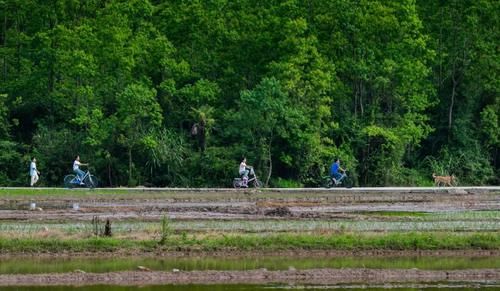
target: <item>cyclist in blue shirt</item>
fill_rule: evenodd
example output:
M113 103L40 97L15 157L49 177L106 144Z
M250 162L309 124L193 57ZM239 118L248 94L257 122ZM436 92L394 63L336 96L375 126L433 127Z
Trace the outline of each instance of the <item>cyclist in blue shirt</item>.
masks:
M330 168L330 176L334 181L336 185L338 180L339 181L342 177L342 174L339 173L339 171L345 172L345 168L344 170L341 166L340 168L340 159L337 158Z

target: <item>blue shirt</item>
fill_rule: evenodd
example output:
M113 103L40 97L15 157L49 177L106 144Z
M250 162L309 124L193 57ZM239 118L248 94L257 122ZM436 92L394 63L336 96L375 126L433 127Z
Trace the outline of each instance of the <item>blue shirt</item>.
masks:
M333 163L330 169L330 173L331 175L336 174L338 173L340 165L338 165L340 164L336 162L334 163Z

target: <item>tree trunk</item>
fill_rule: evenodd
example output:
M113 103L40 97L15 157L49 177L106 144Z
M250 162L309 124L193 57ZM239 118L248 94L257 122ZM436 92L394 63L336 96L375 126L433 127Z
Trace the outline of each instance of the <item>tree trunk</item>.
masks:
M362 81L360 81L360 86L359 84L360 88L359 90L360 92L359 94L360 98L359 96L360 112L361 116L365 115L364 114L363 98L364 90L364 86Z
M109 186L113 186L112 180L111 169L111 165L108 161L108 178Z
M129 185L132 180L132 149L130 146L128 150L129 162Z
M452 76L452 80L453 84L452 89L451 100L449 108L448 117L448 127L449 133L451 133L451 129L453 116L453 109L455 100L457 83L454 73Z
M2 46L6 46L7 42L7 13L5 13L4 16L3 31L2 42ZM7 63L6 55L6 53L3 57L3 78L5 82L7 79L7 66L6 61Z
M269 182L272 172L272 161L271 146L271 142L270 140L268 147L268 157L269 163L268 172L265 184L266 188L268 186Z

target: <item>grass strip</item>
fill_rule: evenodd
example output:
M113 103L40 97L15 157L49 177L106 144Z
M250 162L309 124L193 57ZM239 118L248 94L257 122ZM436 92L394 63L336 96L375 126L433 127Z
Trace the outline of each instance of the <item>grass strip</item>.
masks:
M178 234L186 233L186 234L218 232L233 233L273 233L308 232L312 231L321 232L342 232L346 233L355 232L427 232L431 231L442 232L500 232L500 223L496 220L487 221L486 219L475 221L471 220L459 221L411 221L395 220L387 221L377 218L379 220L365 220L353 221L336 219L338 221L316 220L312 221L304 220L252 220L248 221L236 220L209 220L169 221L169 227ZM16 235L31 234L39 236L47 237L46 230L53 232L60 232L64 235L79 234L83 236L93 233L93 224L86 222L58 222L28 223L15 221L15 222L0 223L0 233L10 232ZM158 222L124 221L113 222L113 233L125 237L139 233L147 234L152 232L159 231L161 226Z
M93 189L79 188L75 189L57 188L48 188L16 189L11 188L9 189L0 189L0 197L26 197L38 197L42 198L48 196L54 196L58 197L63 196L77 196L100 195L122 195L126 194L133 195L140 195L146 193L140 189L126 189Z
M156 240L135 240L100 237L74 240L49 238L45 239L15 238L0 238L0 253L38 253L47 252L51 253L68 252L94 252L137 251L147 252L162 251L199 251L244 250L248 251L297 250L435 250L469 250L473 249L492 250L500 249L500 235L496 233L480 233L468 234L446 233L426 233L414 232L412 233L363 234L336 234L332 235L304 234L279 234L269 235L247 234L233 234L229 235L217 234L202 237L190 236L169 236L162 245Z
M247 194L254 189L246 191L235 189L221 189L215 188L211 189L167 188L157 188L153 189L145 188L122 188L124 189L108 188L89 189L83 188L70 189L60 188L33 188L29 189L23 188L19 189L13 188L0 188L0 198L5 199L26 199L35 200L78 198L87 199L97 198L102 199L125 198L146 198L150 199L157 198L165 198L200 201L225 201L229 200L240 199L245 201L254 200L258 198L295 199L303 199L310 198L311 193L306 190L302 192L280 192L268 191L265 189L252 193L253 195ZM318 199L330 196L333 194L326 192L314 193Z

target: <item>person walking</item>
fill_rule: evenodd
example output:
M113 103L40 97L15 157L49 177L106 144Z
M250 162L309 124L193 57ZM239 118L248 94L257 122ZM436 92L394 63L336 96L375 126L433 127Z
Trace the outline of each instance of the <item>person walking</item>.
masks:
M40 172L37 170L36 163L36 159L37 158L33 157L30 164L30 175L31 179L30 186L32 187L36 184L39 179Z

